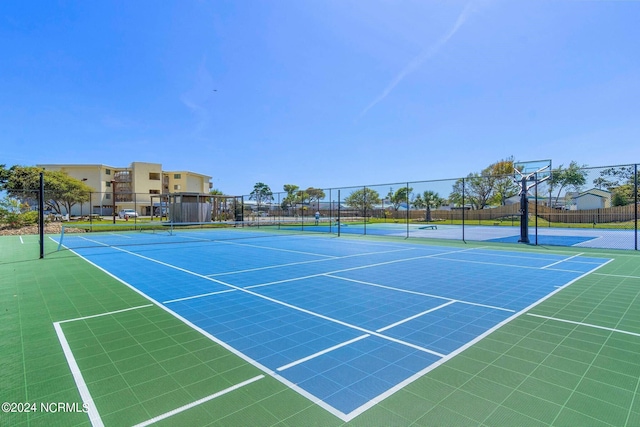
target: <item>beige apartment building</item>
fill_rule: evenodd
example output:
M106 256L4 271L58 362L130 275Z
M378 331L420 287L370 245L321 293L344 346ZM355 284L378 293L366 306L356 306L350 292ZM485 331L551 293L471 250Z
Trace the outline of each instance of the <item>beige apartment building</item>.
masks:
M134 209L139 215L150 216L158 206L162 195L166 195L178 193L188 193L207 194L212 187L211 176L196 173L188 171L162 171L162 165L157 163L134 162L128 167L115 167L99 164L42 164L36 165L46 170L66 172L69 176L83 181L93 189L90 202L75 205L69 215L86 215L90 214L109 215L113 213L114 199L116 212L124 209Z

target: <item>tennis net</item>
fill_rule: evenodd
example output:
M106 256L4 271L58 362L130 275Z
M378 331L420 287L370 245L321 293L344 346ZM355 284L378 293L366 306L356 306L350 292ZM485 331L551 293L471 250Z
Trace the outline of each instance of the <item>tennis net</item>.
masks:
M141 222L134 223L98 224L66 224L62 226L60 235L54 239L58 244L58 250L108 246L124 246L170 244L209 242L227 240L290 236L296 234L309 233L319 231L301 227L283 227L279 224L260 224L241 222L207 223Z

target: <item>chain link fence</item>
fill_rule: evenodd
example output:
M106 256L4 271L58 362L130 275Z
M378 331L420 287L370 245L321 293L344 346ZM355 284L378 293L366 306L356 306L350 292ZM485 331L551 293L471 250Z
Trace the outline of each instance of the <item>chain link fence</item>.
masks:
M526 221L529 244L634 250L638 250L638 217L639 213L638 164L555 170L550 179L536 185L536 175L529 178L527 217L523 215L520 194L520 184L514 175L495 175L473 174L463 178L393 183L334 188L302 190L292 187L286 192L257 195L231 196L196 194L147 194L128 192L94 192L84 195L83 201L46 200L45 218L48 223L61 221L204 222L232 223L237 226L276 226L282 229L354 235L370 235L412 239L424 238L517 243L522 240L522 220ZM14 190L6 190L0 208L0 226L6 228L37 224L38 191L34 189Z

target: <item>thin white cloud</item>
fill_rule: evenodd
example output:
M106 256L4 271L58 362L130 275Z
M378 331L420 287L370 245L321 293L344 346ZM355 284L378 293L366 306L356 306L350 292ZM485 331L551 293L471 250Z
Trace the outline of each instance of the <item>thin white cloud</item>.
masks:
M360 114L360 118L364 116L368 111L388 96L399 83L408 75L416 70L426 61L438 53L442 48L460 28L466 21L471 11L471 3L469 1L458 17L455 23L446 34L445 34L433 44L424 49L421 53L410 61L404 68L391 82L378 97L367 106Z

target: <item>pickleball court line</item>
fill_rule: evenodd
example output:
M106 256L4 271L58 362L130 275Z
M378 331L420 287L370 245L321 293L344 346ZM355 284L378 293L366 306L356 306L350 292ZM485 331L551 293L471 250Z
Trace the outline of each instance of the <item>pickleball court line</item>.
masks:
M231 271L233 272L214 273L206 275L209 277L217 277L226 275L243 274L241 273L253 272L272 269L301 265L314 263L318 263L336 260L340 260L353 258L367 256L415 250L414 247L410 249L400 249L377 252L372 252L342 256L337 256L327 259L311 260L287 263L241 270Z
M72 253L127 287L177 319L233 354L265 373L306 398L311 402L317 405L338 418L346 422L350 419L349 416L301 387L280 375L276 372L255 360L226 343L169 308L129 283L83 256L71 249L66 248Z
M457 302L464 304L488 308L498 310L510 312L515 312L515 310L501 307L478 303L462 300L436 295L415 291L408 290L364 281L332 275L333 274L325 274L325 276L341 280L348 281L365 285L406 293L439 299L442 299L450 301Z
M253 296L284 306L337 324L390 341L410 347L420 351L441 357L445 356L438 352L398 339L364 328L309 310L252 291L247 289L243 288L212 278L200 274L183 268L120 248L115 247L111 247L112 249L132 255L188 274L205 279Z
M349 421L358 415L403 387L451 358L472 345L490 333L509 321L518 316L524 311L533 307L556 293L553 292L530 306L500 323L490 330L421 371L378 396L348 414L345 414L289 381L252 359L234 349L186 319L174 312L164 305L158 304L155 300L133 286L127 283L111 273L80 255L76 254L88 262L106 273L152 302L158 305L166 311L212 340L270 375L344 421ZM608 261L562 286L558 291L610 262L611 260ZM196 274L174 266L170 267L178 269L191 274ZM138 256L137 254L127 251L123 251L133 255ZM155 260L149 259L150 261L159 262ZM211 280L215 282L221 282L216 280Z

